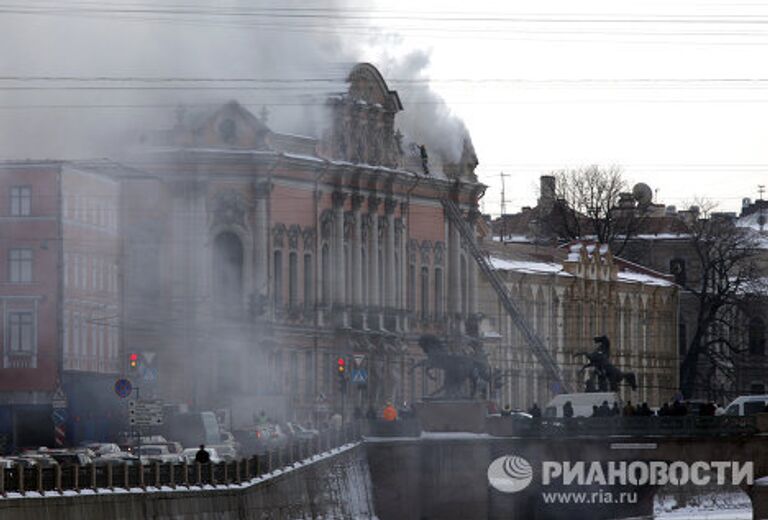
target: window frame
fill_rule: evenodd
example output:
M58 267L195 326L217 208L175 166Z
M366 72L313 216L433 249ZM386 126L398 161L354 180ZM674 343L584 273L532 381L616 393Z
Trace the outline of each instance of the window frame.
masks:
M10 203L10 215L14 217L20 217L31 216L31 209L32 187L29 185L15 185L10 187L9 193Z
M8 250L8 281L11 283L32 283L34 280L34 252L32 248L12 248ZM20 254L25 252L29 253L29 258L14 258L15 254ZM24 265L28 263L28 273L24 273ZM24 274L28 274L28 276L23 276Z

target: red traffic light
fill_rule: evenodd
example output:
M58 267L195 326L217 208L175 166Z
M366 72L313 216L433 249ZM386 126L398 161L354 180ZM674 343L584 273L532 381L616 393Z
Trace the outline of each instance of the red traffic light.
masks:
M131 353L130 356L130 360L133 361L137 361L138 359L138 354L135 353Z
M337 359L337 369L339 373L341 373L345 371L345 366L346 364L345 359L341 357Z
M136 353L133 353L129 354L129 364L130 368L137 368L138 364L138 354Z

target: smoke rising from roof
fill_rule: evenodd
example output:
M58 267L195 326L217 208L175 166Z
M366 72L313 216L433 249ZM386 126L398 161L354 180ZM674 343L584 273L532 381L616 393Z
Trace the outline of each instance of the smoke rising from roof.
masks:
M469 132L464 123L450 108L439 94L431 89L427 80L426 71L431 60L428 51L416 50L399 59L390 59L386 65L386 75L398 80L392 82L392 86L398 90L405 109L398 117L398 124L405 135L406 141L412 141L427 147L431 159L437 159L441 162L457 163L461 157L465 142L471 147L471 140Z

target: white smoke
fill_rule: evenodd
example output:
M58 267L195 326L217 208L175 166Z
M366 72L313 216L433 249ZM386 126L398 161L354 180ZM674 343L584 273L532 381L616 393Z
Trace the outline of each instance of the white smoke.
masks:
M431 159L437 159L441 162L455 163L459 161L466 140L471 146L471 138L465 124L450 108L442 97L430 87L427 74L430 58L429 52L422 50L415 50L400 58L384 59L385 78L390 77L390 86L397 89L404 106L404 111L398 115L398 124L405 137L406 142L410 141L426 146Z
M284 131L304 132L304 122L314 119L307 114L323 104L328 94L345 90L344 79L357 56L354 40L344 40L342 35L329 29L328 18L306 22L290 18L291 11L279 0L205 2L201 0L148 3L144 0L121 0L117 3L84 3L78 0L39 1L18 12L4 13L0 19L0 105L0 158L74 158L97 155L112 155L135 138L136 133L171 126L176 105L182 103L191 108L236 100L257 114L263 105L271 112L270 125ZM325 2L321 14L345 9L344 0ZM223 81L234 77L284 81L273 82L241 82ZM170 78L198 78L206 81L174 81Z

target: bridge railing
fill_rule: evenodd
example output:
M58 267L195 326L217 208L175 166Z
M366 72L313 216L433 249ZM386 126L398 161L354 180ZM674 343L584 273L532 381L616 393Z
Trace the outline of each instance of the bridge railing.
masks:
M61 466L55 464L45 467L39 464L27 468L21 462L0 470L0 497L7 497L11 494L25 495L31 492L42 494L62 494L66 491L80 493L85 490L114 489L153 489L240 484L290 466L359 439L362 433L357 423L338 430L327 430L310 439L293 440L281 447L269 450L259 455L215 464L146 462L141 464L136 461L113 462L100 460L86 466L73 465Z
M758 432L757 416L673 416L627 417L612 417L543 418L522 422L503 417L492 417L487 424L489 433L499 435L542 436L567 436L578 435L582 436L637 435L686 436L714 436L753 435Z

